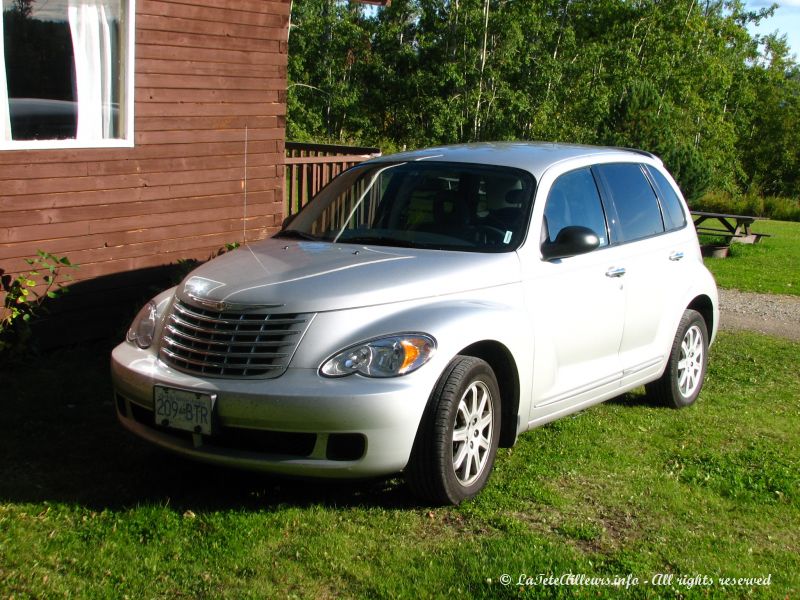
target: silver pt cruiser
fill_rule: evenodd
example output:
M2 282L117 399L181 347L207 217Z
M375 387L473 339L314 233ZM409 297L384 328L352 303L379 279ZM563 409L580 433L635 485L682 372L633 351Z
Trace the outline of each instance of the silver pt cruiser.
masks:
M700 392L719 317L715 282L702 263L697 237L679 189L658 158L644 151L543 143L495 143L434 148L382 157L356 166L337 177L271 239L245 245L199 267L177 286L150 300L135 319L124 342L113 351L112 370L118 416L124 427L150 442L184 456L218 464L296 475L326 477L367 477L402 472L413 491L430 502L456 504L477 494L488 481L498 446L512 446L520 433L643 385L654 399L677 408L693 404Z

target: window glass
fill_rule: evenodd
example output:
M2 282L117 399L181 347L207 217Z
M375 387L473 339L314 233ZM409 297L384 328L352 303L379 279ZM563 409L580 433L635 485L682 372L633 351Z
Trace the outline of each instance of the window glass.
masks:
M595 167L603 179L612 198L619 222L621 241L631 241L664 232L664 227L657 198L648 180L638 164L621 163L599 165Z
M606 246L608 242L605 217L601 201L594 178L589 168L584 168L564 174L556 180L550 190L545 208L545 225L547 229L544 234L549 241L554 241L562 228L569 226L584 226L594 231L600 239L600 246Z
M127 137L123 121L127 70L124 58L127 53L126 30L128 0L65 0L42 2L35 0L2 0L2 34L0 40L0 142L73 139L85 142L119 139Z
M652 176L659 190L662 201L662 207L665 224L667 230L672 230L682 228L686 223L686 216L681 202L671 183L667 179L658 169L647 166L648 170Z
M535 181L528 174L514 169L467 164L440 163L428 161L403 163L379 162L365 164L354 168L336 178L313 199L289 225L289 231L278 235L301 235L326 242L381 245L479 252L508 252L518 247L525 236Z

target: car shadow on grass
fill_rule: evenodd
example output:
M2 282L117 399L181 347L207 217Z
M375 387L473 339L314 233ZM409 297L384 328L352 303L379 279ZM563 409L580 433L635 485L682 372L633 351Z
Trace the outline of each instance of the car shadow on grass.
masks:
M608 404L628 407L663 408L649 397L646 394L643 387L613 398L607 401Z
M288 505L380 506L386 509L419 506L398 478L360 481L332 481L292 479L201 464L168 453L145 443L126 431L117 421L112 400L109 366L110 347L108 343L97 343L0 366L0 502L29 503L52 502L76 504L95 510L118 510L148 504L173 507L177 510L198 512L230 509L263 510Z

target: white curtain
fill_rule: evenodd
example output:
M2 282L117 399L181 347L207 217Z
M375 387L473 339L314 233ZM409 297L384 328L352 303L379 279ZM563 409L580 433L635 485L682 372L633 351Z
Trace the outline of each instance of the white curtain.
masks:
M112 16L106 8L104 0L69 0L68 14L74 53L77 88L78 118L76 139L80 141L92 141L111 138L113 130L112 83L111 70L112 60L110 20Z
M0 2L0 142L11 140L10 112L4 51L4 38L3 29L2 2Z

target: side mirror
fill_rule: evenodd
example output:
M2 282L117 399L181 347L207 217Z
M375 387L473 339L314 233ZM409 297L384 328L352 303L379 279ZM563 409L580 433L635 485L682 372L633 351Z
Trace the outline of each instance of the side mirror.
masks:
M592 230L586 227L580 226L569 226L561 229L554 242L546 241L541 246L542 255L545 260L551 260L565 258L590 252L598 248L600 244L600 240L597 234Z

